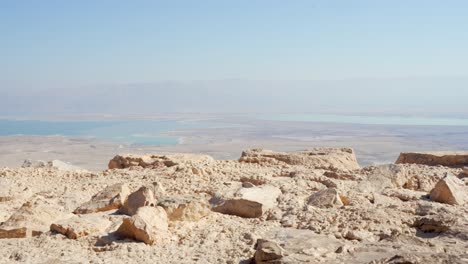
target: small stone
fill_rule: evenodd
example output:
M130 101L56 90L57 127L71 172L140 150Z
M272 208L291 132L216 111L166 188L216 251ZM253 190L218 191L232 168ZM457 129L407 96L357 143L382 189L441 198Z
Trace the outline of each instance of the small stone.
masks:
M283 258L284 254L283 255L283 251L280 246L276 243L271 241L260 239L257 242L255 256L254 254L254 259L256 264L269 263L278 263L277 261Z
M130 218L125 218L123 222L116 232L116 235L122 238L128 238L143 242L146 244L152 245L156 242L161 242L168 238L168 220L167 215L165 211L162 207L153 207L145 206L139 208L135 214Z
M339 254L342 253L352 252L352 250L353 248L349 245L343 245L341 246L334 252Z
M321 208L339 207L344 205L337 190L333 188L328 188L328 189L320 191L317 192L310 196L308 200L308 204L311 205Z
M281 193L280 189L276 187L267 185L264 185L259 187L245 188L241 188L235 193L233 198L214 198L210 200L213 206L212 210L216 212L248 218L257 218L262 216L267 210L274 208L277 204L277 199Z
M242 185L242 187L247 188L251 188L256 186L252 183L250 182L249 182L243 182Z
M442 178L430 192L430 199L437 202L449 204L454 205L462 205L468 200L467 195L467 191L465 186L463 182L454 175L447 174L446 176Z
M83 204L74 211L75 214L86 214L117 209L119 209L125 202L130 192L126 184L119 183L107 187L92 197L91 200Z
M342 236L346 239L350 240L367 241L372 241L375 239L373 239L374 237L372 233L367 231L361 230L347 230L349 231L344 231Z

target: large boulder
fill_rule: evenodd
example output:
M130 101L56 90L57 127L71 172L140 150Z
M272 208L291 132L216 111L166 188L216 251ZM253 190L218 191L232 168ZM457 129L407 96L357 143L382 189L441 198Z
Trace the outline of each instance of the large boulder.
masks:
M434 201L454 205L461 205L465 203L468 199L467 194L467 188L464 184L464 182L459 179L455 176L450 174L448 174L442 178L430 192L430 199Z
M134 240L143 242L150 245L164 241L168 236L168 219L165 210L161 207L153 207L145 206L139 208L135 215L130 218L125 218L115 234L121 238L129 238Z
M65 219L73 216L73 214L65 213L61 207L50 200L46 197L39 195L35 195L32 199L25 203L15 212L11 215L9 219L0 225L0 238L21 238L35 236L39 235L49 230L52 223L61 219Z
M215 160L208 155L190 154L181 154L159 155L137 155L130 154L126 155L118 155L108 162L108 169L123 169L136 166L146 168L166 167L170 167L178 165L178 164L187 162L190 163L209 163Z
M432 166L436 166L439 165L449 167L461 167L468 166L468 152L409 152L407 153L401 153L398 158L396 162L398 164L408 163L413 164L420 164Z
M128 196L130 192L126 184L119 183L117 184L111 185L105 188L101 191L93 196L90 201L87 202L78 207L74 212L76 214L86 214L117 209L121 208L126 201Z
M95 235L107 233L109 227L111 227L112 223L109 216L102 213L93 214L79 215L66 219L60 220L50 225L50 230L64 235L71 239L76 239L85 236L91 235Z
M210 211L210 207L208 203L204 198L188 195L181 195L177 196L162 197L158 199L158 205L164 208L167 214L170 221L196 221L208 215Z
M311 150L285 153L286 152L276 152L268 150L256 149L247 150L243 152L239 160L240 162L273 164L301 165L305 167L317 169L324 169L332 171L352 171L360 168L353 150L348 148L316 148Z
M156 204L156 200L154 196L154 192L150 188L143 186L135 192L129 195L127 199L119 211L120 213L125 214L131 216L135 214L140 207L149 206L155 206Z
M340 207L344 205L339 194L337 190L333 188L327 188L329 189L322 190L315 193L310 196L308 200L308 204L317 207L321 208Z
M260 217L268 210L277 206L277 199L281 193L280 189L276 187L267 185L257 187L241 188L231 197L215 197L210 200L213 206L212 209L213 211L225 214L234 215L246 218L255 218Z

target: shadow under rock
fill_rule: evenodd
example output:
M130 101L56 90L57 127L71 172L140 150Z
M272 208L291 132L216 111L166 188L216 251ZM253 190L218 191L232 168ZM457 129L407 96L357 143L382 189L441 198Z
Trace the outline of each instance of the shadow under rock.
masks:
M416 235L417 237L422 238L429 239L438 237L441 233L437 232L425 232L421 230L417 230Z

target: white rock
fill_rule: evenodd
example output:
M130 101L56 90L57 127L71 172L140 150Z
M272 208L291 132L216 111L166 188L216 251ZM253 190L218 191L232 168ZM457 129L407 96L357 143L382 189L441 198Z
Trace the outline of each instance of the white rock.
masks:
M108 215L101 213L93 214L79 215L66 219L58 221L50 226L50 230L64 235L71 239L76 239L84 236L93 235L104 234L107 230L112 224L112 223Z
M193 196L187 195L178 195L180 196L162 197L158 200L158 205L164 208L167 214L170 221L196 221L204 217L210 213L210 208L208 202L204 198L200 197Z
M143 242L147 244L151 245L155 243L162 242L168 237L168 220L167 215L165 211L162 207L153 207L145 206L139 208L134 216L130 218L125 218L122 224L116 232L116 235L122 238L128 238Z
M320 191L317 192L311 195L308 200L308 204L311 205L322 208L339 207L343 206L344 205L337 190L333 188L328 188L328 189Z
M130 192L126 184L119 183L107 187L92 197L91 200L83 204L74 211L74 213L79 214L85 214L98 212L112 210L121 208L126 201L128 196Z
M465 203L467 199L467 192L466 187L463 182L455 176L448 174L438 182L434 188L430 193L430 199L434 201L454 205L461 205Z
M120 208L119 212L130 216L134 215L140 207L147 206L155 206L156 204L156 200L154 196L153 190L150 189L144 186L143 186L135 192L129 195L123 206Z
M225 214L234 215L246 218L255 218L260 217L268 210L276 206L277 204L277 199L281 193L280 189L273 186L263 185L263 186L247 188L242 188L237 191L232 198L228 198L212 199L211 201L213 205L213 211Z

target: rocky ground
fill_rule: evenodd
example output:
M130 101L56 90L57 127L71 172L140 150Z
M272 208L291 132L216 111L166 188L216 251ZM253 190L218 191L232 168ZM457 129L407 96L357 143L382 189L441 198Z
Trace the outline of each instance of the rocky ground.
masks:
M20 168L0 168L0 262L45 263L335 263L468 263L468 175L466 153L436 154L405 153L398 163L360 168L351 149L335 149L321 148L308 151L285 153L257 149L244 151L238 160L216 160L207 155L184 154L139 156L131 155L117 156L109 162L109 169L102 172L90 172L59 161L46 162L28 161ZM437 160L443 160L445 166L438 165Z

